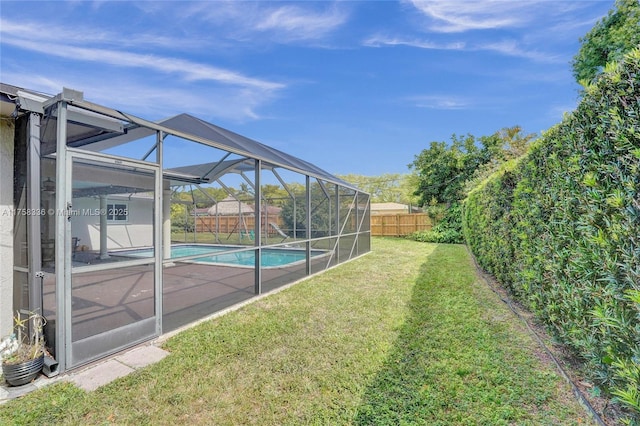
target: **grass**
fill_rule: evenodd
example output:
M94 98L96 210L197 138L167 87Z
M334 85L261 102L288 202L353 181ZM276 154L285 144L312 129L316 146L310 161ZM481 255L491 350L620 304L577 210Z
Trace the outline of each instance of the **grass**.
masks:
M464 246L427 244L397 239L373 239L373 253L301 283L289 289L177 335L164 344L172 354L160 362L88 394L69 384L55 384L0 406L0 424L229 424L352 424L356 425L389 424L459 425L468 424L577 424L590 422L552 366L537 356L537 347L512 314L478 278Z

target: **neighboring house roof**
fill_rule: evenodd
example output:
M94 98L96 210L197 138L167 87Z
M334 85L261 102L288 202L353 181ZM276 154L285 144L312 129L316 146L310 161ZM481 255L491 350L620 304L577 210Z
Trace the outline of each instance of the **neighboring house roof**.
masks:
M282 208L280 207L269 205L267 205L265 209L265 207L262 208L262 213L264 214L266 209L266 214L268 215L275 216L280 214L282 210Z
M408 210L408 205L392 202L388 202L386 203L371 203L371 209L374 210L399 210L403 209Z
M398 203L392 202L388 202L386 203L371 203L371 211L385 212L386 211L395 211L402 210L408 212L410 211L410 206L405 204ZM411 211L414 212L419 211L419 209L415 207L411 206Z
M212 216L219 215L237 215L240 213L244 214L249 213L254 213L253 207L245 203L241 202L230 196L229 196L215 204L208 209L208 214Z

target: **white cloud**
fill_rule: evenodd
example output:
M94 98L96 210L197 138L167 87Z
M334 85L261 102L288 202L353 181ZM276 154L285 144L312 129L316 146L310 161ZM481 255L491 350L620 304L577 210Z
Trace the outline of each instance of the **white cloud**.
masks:
M526 58L538 62L562 62L564 58L535 50L529 50L516 40L505 40L488 43L457 41L438 43L428 40L415 37L409 38L376 35L366 39L363 43L364 46L372 47L395 46L405 46L423 49L436 50L475 51L490 51L499 53L508 56Z
M184 104L183 110L239 120L260 118L257 109L274 99L287 85L282 82L250 76L228 68L215 66L208 62L182 58L180 53L167 54L166 46L173 46L174 51L192 42L197 43L197 39L173 38L166 36L157 36L151 32L125 35L98 27L92 29L76 27L72 30L54 23L22 22L0 19L0 40L3 46L16 48L24 52L20 61L12 61L10 57L3 58L2 69L3 79L7 82L54 94L59 92L63 86L92 91L96 94L105 87L104 99L96 98L91 99L111 106L114 101L113 90L118 90L118 101L126 108L135 112L147 110L152 113L162 105L172 109L178 103ZM46 67L51 76L64 76L60 78L45 77L37 72ZM42 28L47 28L56 38L42 38ZM47 61L64 70L57 73L46 65ZM91 75L86 75L80 70L87 69L87 64L93 64ZM14 78L22 73L29 75L27 82L24 78ZM154 89L152 81L159 82L161 89ZM10 75L14 80L8 81Z
M419 95L415 96L406 97L406 101L407 101L420 108L425 108L443 110L455 110L466 109L472 107L471 102L467 99L458 96L446 95Z
M271 100L271 96L240 88L200 86L187 85L159 88L158 85L132 75L112 77L100 74L86 74L79 72L70 71L61 77L53 78L48 75L3 70L3 79L6 83L51 95L57 94L65 87L76 89L84 92L85 99L147 119L155 120L172 116L178 113L185 112L208 119L224 119L237 122L262 118L257 110Z
M491 43L479 44L470 48L470 50L484 50L497 52L509 56L526 58L538 62L557 63L566 61L566 58L564 58L559 55L549 54L535 50L528 49L515 40L504 40Z
M285 38L298 39L315 39L323 37L327 34L346 22L346 15L334 7L332 7L320 13L313 13L296 6L284 6L269 11L257 22L256 29L267 31L276 31L284 34Z
M424 49L443 50L464 50L466 45L465 42L437 43L427 40L423 40L416 38L408 38L404 39L400 37L393 37L380 35L376 35L369 38L363 42L364 45L370 47L393 46L403 45L406 46Z
M494 0L472 1L434 1L410 0L411 4L423 14L433 20L428 25L428 29L435 32L449 33L466 31L515 27L523 25L531 16L523 11L535 5L535 2Z
M131 47L143 48L150 47L174 49L178 46L182 49L193 47L202 47L202 41L179 39L153 33L145 33L127 32L125 36L122 32L107 31L96 27L74 26L73 30L65 26L59 26L52 22L42 23L25 21L15 22L0 18L0 31L3 41L5 37L12 37L25 40L39 41L43 39L43 28L46 28L48 33L55 34L57 40L62 40L69 45L86 45L116 46L120 48Z
M441 50L452 50L464 52L492 52L510 57L522 58L540 63L567 64L566 54L560 50L569 44L568 33L573 34L575 28L587 25L589 20L581 12L589 9L589 2L573 1L527 0L402 0L404 5L408 5L409 17L413 23L392 35L374 35L364 41L363 45L370 47L397 46L408 46L422 49Z
M532 32L537 32L541 29L551 37L556 33L563 34L575 27L593 26L593 19L579 18L579 10L589 8L589 1L521 0L403 0L404 4L409 4L427 20L422 24L427 31L442 33L459 33L474 30L493 30L523 28L530 28Z
M73 46L20 39L9 37L3 37L2 42L22 49L43 54L55 56L75 61L99 62L104 64L125 67L143 68L154 71L174 74L186 81L197 81L208 80L226 84L257 88L270 91L284 88L284 84L248 77L233 71L200 63L172 57L165 57L152 54L141 54L115 50Z
M255 39L262 40L266 39L281 43L287 43L299 41L319 40L324 38L347 22L348 16L346 9L335 3L326 4L321 2L323 8L319 11L316 4L302 2L291 4L274 6L265 2L205 2L194 4L184 9L181 13L182 19L200 19L223 27L230 38L249 40Z

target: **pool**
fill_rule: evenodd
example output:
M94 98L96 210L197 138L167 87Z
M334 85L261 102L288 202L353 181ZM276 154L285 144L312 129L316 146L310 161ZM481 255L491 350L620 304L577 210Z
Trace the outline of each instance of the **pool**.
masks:
M185 245L171 245L171 259L178 259L184 257L192 257L189 261L200 263L220 264L255 267L255 251L253 250L231 253L215 254L217 253L240 249L246 247L236 246L202 245L203 244ZM289 265L306 260L306 253L304 249L290 248L262 248L261 267L275 267ZM132 249L113 252L114 255L137 257L153 257L153 249ZM321 250L311 250L311 257L321 256L328 252ZM192 258L199 255L204 256Z

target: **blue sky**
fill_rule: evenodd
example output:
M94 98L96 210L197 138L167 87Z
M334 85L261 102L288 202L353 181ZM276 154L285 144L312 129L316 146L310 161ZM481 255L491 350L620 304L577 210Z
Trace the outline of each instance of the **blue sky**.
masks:
M331 173L375 176L385 173L406 173L415 156L432 141L449 141L451 134L483 136L507 126L521 125L526 133L538 133L561 121L563 113L575 108L580 91L572 76L570 62L579 47L579 41L614 5L614 1L457 1L188 2L184 1L100 1L0 2L0 82L57 95L64 86L85 92L85 99L154 120L186 112L314 163Z

